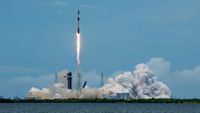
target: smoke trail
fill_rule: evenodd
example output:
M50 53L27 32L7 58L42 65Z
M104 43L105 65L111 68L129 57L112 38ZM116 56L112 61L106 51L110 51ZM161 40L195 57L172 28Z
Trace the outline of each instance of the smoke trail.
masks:
M171 98L171 92L169 88L164 84L156 79L156 78L153 73L148 67L147 65L143 64L137 64L134 71L127 71L107 80L107 83L103 86L99 88L91 88L87 86L87 87L81 90L81 94L79 98L89 98L87 99L101 98L109 96L114 96L118 93L128 93L130 94L130 98L137 98L135 99L141 98L145 99L154 98ZM60 80L60 83L54 84L52 85L48 88L39 89L33 87L29 92L28 97L38 97L42 99L50 99L57 98L64 99L73 98L77 98L76 93L77 95L77 90L70 90L65 88L67 87L63 84L67 82L66 81L61 79L66 75L67 71L65 71L59 73Z
M76 41L77 45L77 65L80 65L80 35L81 34L77 33L77 43Z

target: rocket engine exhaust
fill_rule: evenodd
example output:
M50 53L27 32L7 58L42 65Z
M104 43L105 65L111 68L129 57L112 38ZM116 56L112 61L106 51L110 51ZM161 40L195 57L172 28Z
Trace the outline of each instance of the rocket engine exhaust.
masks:
M81 65L80 64L80 35L81 34L77 33L77 42L76 40L77 46L77 66Z

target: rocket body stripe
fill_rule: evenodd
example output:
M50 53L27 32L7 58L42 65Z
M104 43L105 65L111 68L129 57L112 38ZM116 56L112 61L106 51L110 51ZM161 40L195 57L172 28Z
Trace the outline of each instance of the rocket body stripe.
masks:
M80 11L78 9L78 17L77 21L78 19L78 24L77 33L80 33L80 26L79 28L80 24L80 16L79 18L80 14Z

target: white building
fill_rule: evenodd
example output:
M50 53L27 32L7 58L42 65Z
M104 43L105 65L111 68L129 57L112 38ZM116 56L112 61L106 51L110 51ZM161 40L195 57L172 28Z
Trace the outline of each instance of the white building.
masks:
M116 93L116 94L105 96L106 99L124 99L125 100L130 99L130 93Z
M128 93L117 93L116 98L119 99L124 99L125 100L130 99L130 94Z

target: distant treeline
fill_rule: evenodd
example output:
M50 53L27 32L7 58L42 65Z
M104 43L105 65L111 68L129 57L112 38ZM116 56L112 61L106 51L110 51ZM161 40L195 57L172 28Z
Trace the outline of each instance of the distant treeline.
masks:
M2 98L0 98L0 103L196 103L200 104L200 99L135 99L123 100L107 99L18 99L20 98L16 99Z

